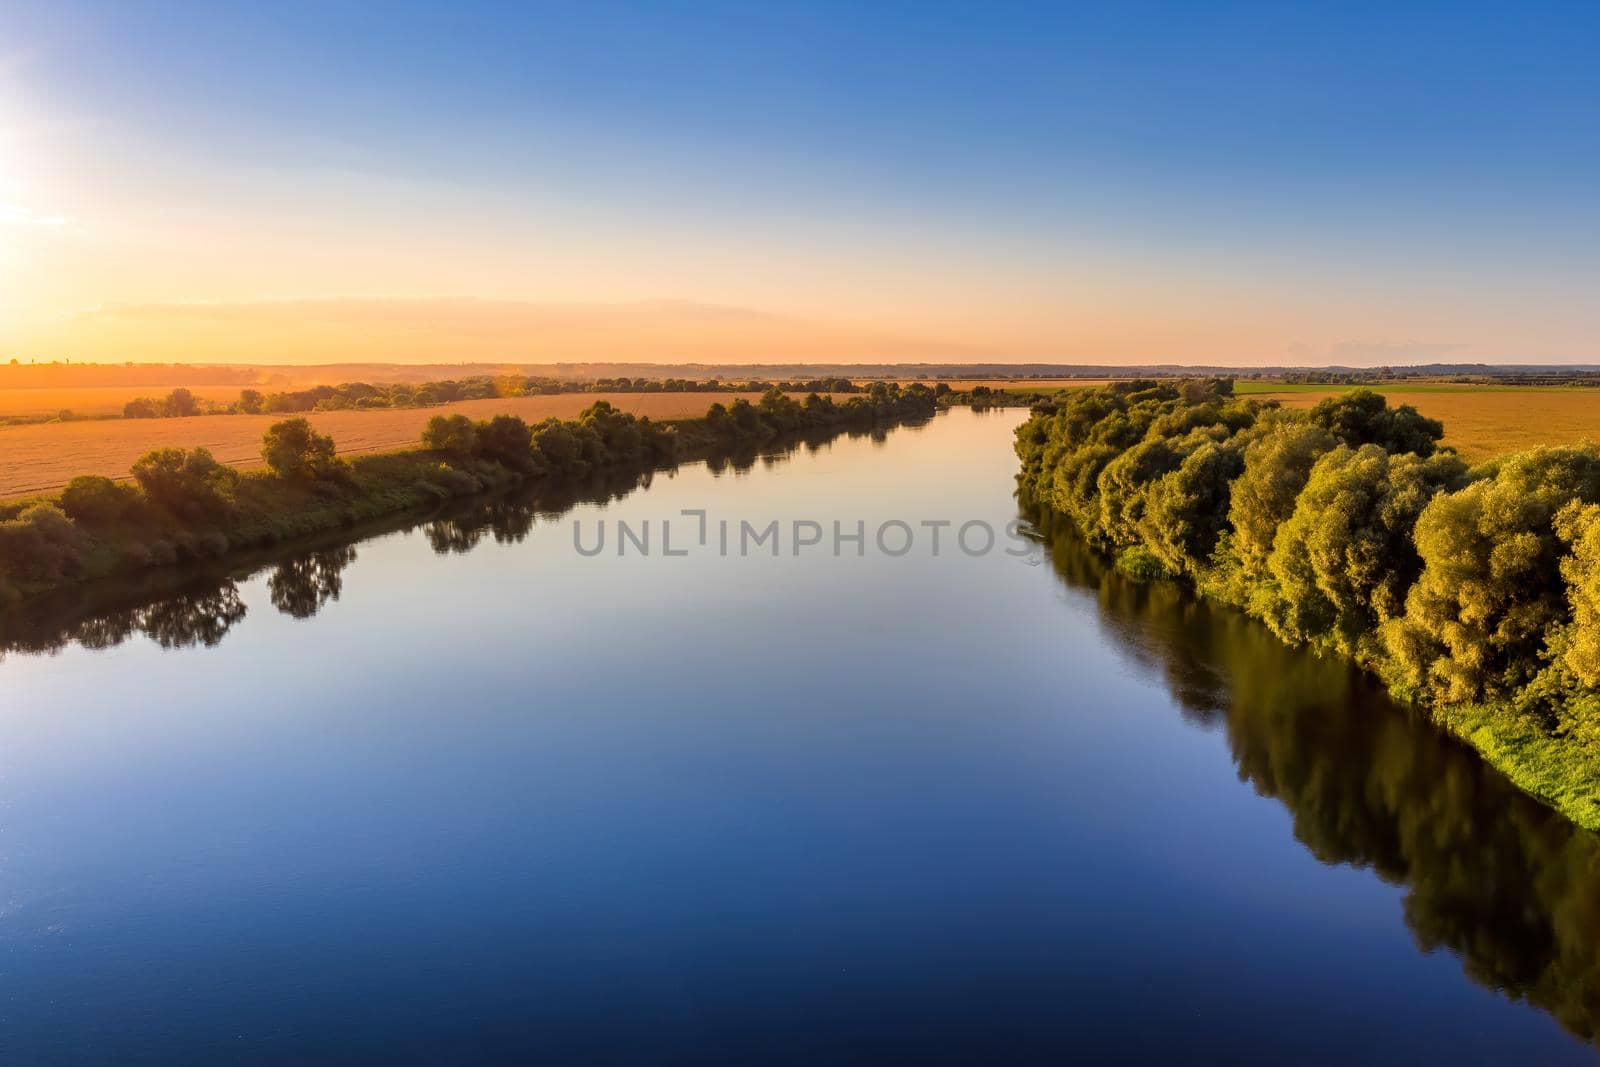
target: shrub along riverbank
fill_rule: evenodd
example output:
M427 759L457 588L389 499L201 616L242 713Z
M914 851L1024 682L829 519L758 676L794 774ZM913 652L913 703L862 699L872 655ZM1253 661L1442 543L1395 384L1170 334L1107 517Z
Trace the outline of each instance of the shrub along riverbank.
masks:
M1451 452L1437 449L1443 425L1362 389L1297 412L1234 397L1230 380L1124 383L1073 393L1040 405L1017 433L1023 495L1069 518L1089 543L1114 555L1120 568L1134 577L1187 579L1202 593L1258 616L1287 642L1351 658L1380 675L1397 695L1427 707L1435 720L1470 743L1521 787L1590 829L1600 829L1600 447L1543 448L1501 457L1471 470Z
M801 403L774 388L756 405L744 400L712 405L703 418L664 423L628 414L600 400L574 420L550 419L533 427L513 415L475 422L462 415L432 418L417 449L343 460L335 456L333 442L300 417L274 424L263 439L264 471L244 473L216 462L206 449L165 449L150 453L134 464L132 485L94 476L77 477L57 496L0 505L0 607L66 586L162 565L209 559L362 523L484 492L530 483L554 487L598 476L645 471L679 462L747 452L801 436L871 429L929 417L937 410L932 389L876 383L843 403L813 393Z

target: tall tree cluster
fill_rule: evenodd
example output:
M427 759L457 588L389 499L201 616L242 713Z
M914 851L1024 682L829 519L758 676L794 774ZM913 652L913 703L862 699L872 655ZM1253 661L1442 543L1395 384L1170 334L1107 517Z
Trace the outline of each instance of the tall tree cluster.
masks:
M1439 449L1443 424L1364 388L1330 398L1303 412L1234 397L1227 380L1119 382L1041 405L1017 433L1024 495L1071 519L1085 539L1147 574L1153 558L1165 572L1260 618L1285 640L1349 656L1382 674L1397 691L1441 705L1497 701L1516 706L1552 731L1600 744L1600 448L1536 448L1470 469L1451 451Z

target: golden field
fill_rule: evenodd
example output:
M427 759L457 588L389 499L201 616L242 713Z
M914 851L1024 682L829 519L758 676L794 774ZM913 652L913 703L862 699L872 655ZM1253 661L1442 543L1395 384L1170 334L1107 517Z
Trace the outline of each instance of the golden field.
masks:
M1600 441L1600 389L1581 387L1502 386L1441 383L1410 383L1369 386L1387 397L1391 405L1410 404L1429 417L1441 420L1446 428L1442 445L1455 448L1468 462L1480 462L1498 454L1523 450L1542 445L1573 445L1587 440ZM1324 386L1288 386L1267 382L1240 382L1236 388L1238 394L1279 401L1286 407L1310 407L1322 399L1348 390Z
M54 491L78 474L126 475L133 461L159 447L208 447L221 461L247 469L260 465L259 443L266 428L284 416L231 416L148 420L103 419L0 427L0 499ZM1374 387L1396 404L1408 403L1446 424L1445 442L1474 463L1503 452L1600 439L1600 390L1571 387L1489 386L1442 383L1398 383ZM729 402L734 394L684 393L576 393L559 395L475 400L433 408L309 413L311 421L334 438L342 455L402 448L415 443L426 420L437 414L460 412L479 419L502 413L516 414L532 422L552 416L570 418L598 399L607 399L619 408L658 419L696 417L716 401ZM113 414L135 395L161 395L162 390L121 386L0 389L0 416L52 414L65 408L80 414ZM1287 407L1307 407L1345 388L1240 380L1238 394L1279 401ZM951 381L953 389L979 385L1022 390L1090 387L1104 382L1079 378ZM231 400L237 396L238 385L195 385L191 391L204 399Z
M1354 388L1369 388L1386 396L1392 406L1410 404L1427 416L1441 420L1446 428L1443 444L1458 451L1468 462L1477 463L1497 455L1544 445L1570 445L1600 440L1600 387L1489 385L1443 382L1404 382L1349 386L1336 386L1239 379L1234 389L1237 395L1280 402L1286 408L1305 408ZM1086 388L1105 384L1104 380L1038 379L950 382L953 388L968 388L979 384L1016 391L1056 388Z
M1351 386L1336 386L1239 379L1234 387L1237 395L1277 401L1287 408L1305 408L1354 388L1370 388L1387 396L1391 405L1411 404L1424 414L1443 421L1446 433L1443 444L1457 450L1467 461L1477 463L1496 455L1544 445L1573 445L1589 440L1600 441L1600 387L1489 385L1442 382L1406 382ZM1087 388L1105 384L1105 380L1038 379L950 381L951 388L968 389L977 384L1014 391Z
M245 469L261 466L260 449L264 431L284 415L221 415L171 419L113 419L0 427L0 499L52 492L80 473L125 477L133 463L144 454L160 447L207 447L222 462ZM362 411L313 412L306 415L320 431L332 435L341 454L357 454L415 446L426 422L435 415L461 413L480 420L502 413L518 415L531 423L550 417L571 418L598 400L607 400L620 409L659 420L701 416L715 402L729 403L737 394L758 401L758 394L664 393L575 393L544 396L482 399L426 408Z

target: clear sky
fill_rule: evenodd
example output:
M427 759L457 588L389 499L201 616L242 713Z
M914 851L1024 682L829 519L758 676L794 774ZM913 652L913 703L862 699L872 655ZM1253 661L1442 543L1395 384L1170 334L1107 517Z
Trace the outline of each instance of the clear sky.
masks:
M0 356L107 360L997 359L1267 363L1600 360L1600 4L1472 3L706 3L159 4L0 0Z

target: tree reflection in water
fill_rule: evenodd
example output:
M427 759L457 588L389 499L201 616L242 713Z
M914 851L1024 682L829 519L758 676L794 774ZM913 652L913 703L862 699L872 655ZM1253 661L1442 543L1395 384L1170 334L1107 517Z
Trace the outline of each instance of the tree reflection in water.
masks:
M1134 583L1085 546L1063 519L1030 512L1058 577L1068 588L1096 599L1100 626L1121 652L1161 674L1187 716L1223 727L1241 779L1290 809L1296 838L1322 862L1371 869L1387 882L1405 887L1404 919L1422 951L1446 949L1459 958L1472 980L1547 1011L1578 1036L1595 1043L1600 1022L1600 839L1521 793L1476 755L1388 697L1375 682L1341 661L1285 647L1262 625L1234 611L1208 604L1173 582Z
M637 489L646 489L652 484L654 472L620 474L588 480L580 483L541 488L536 495L515 495L472 502L431 520L422 526L423 532L434 552L440 555L468 553L489 537L497 544L520 544L526 539L538 519L556 519L579 504L602 504L621 499Z
M35 618L5 618L0 633L0 655L11 652L55 653L74 643L90 649L107 649L121 644L136 635L144 635L166 649L217 645L248 612L235 583L230 580L202 580L190 584L180 592L152 601L110 608L67 622L47 615L44 623Z
M1473 980L1544 1009L1591 1043L1600 1025L1600 840L1523 795L1468 750L1386 697L1377 684L1342 662L1287 648L1257 622L1197 599L1175 583L1131 583L1044 513L1032 516L1058 577L1069 589L1096 601L1098 623L1119 650L1162 676L1186 716L1223 729L1242 780L1291 810L1296 837L1322 862L1368 868L1387 881L1405 887L1404 917L1421 950L1450 950ZM0 652L52 653L75 643L100 650L142 634L165 648L217 645L247 614L235 578L250 565L236 563L234 572L192 572L174 589L177 572L154 573L123 585L78 591L0 614ZM556 517L577 503L616 500L641 484L631 478L526 497L472 501L421 522L397 523L365 533L421 527L436 552L468 552L488 537L501 544L522 542L540 517ZM260 560L274 607L295 619L309 618L340 597L343 572L357 556L347 543ZM774 457L758 453L727 458L711 470L739 472Z
M267 569L270 601L279 611L296 619L309 619L342 595L344 570L357 559L354 543L335 543L312 549L283 550L247 559L159 569L78 589L67 589L0 614L0 660L9 653L54 654L74 644L93 649L111 648L141 634L167 648L217 645L247 614L237 584ZM612 473L509 495L456 502L421 522L414 517L376 524L360 532L359 537L420 529L436 554L467 553L488 538L499 544L523 543L539 519L555 520L580 503L605 504L651 485L657 471ZM712 474L747 472L758 463L779 464L802 448L814 453L839 436L883 438L885 430L804 435L761 450L743 451L706 460Z
M271 601L281 612L300 619L312 617L330 600L337 600L342 592L342 572L356 557L355 547L346 545L309 553L281 562L267 580Z

